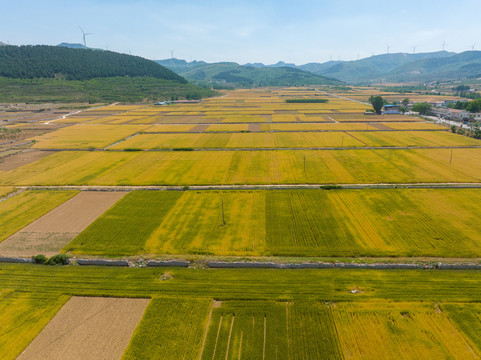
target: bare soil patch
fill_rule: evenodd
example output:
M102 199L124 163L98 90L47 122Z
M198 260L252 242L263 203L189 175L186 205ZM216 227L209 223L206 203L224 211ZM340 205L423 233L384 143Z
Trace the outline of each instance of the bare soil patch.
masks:
M256 123L252 123L248 125L248 131L255 132L260 132L261 130L261 125Z
M206 131L207 129L210 125L197 125L195 126L188 131L191 132L197 133Z
M380 123L370 123L368 124L375 128L379 130L393 130L392 128Z
M67 359L120 359L128 345L135 329L142 317L150 299L102 298L78 297L72 297L63 307L17 359Z
M13 170L21 166L34 162L47 156L52 154L52 152L44 151L27 151L19 153L0 159L0 171L8 171Z
M98 217L124 196L126 192L83 191L59 206L0 243L0 254L4 256L32 256L40 253L49 256L53 255L57 253Z

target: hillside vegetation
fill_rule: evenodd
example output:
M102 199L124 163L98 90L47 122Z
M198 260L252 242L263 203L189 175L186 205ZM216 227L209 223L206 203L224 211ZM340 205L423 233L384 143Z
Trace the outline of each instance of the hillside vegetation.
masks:
M40 46L5 46L0 48L0 76L11 78L31 79L36 78L61 78L71 80L86 80L94 78L125 76L145 76L186 83L187 81L173 72L154 62L140 57L117 53L109 51L103 51L84 49L74 49L62 47L38 45Z
M291 67L258 67L241 65L231 62L227 62L208 64L203 62L187 63L181 60L170 59L170 60L157 61L190 81L200 84L211 83L224 84L239 87L283 86L310 85L327 85L343 84L339 80L315 74Z
M30 103L53 102L135 102L182 99L198 99L215 95L213 91L188 84L185 79L166 68L152 61L139 57L107 51L48 46L0 46L0 97L3 102L26 102Z

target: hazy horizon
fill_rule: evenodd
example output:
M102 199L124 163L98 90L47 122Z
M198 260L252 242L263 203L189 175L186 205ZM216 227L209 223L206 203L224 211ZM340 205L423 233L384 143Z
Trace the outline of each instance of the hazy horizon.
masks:
M389 53L414 53L420 53L440 51L445 41L445 50L458 53L481 47L481 24L478 19L481 3L473 0L461 0L453 6L452 2L441 0L421 3L407 0L398 6L388 6L385 2L370 0L361 3L351 0L334 2L301 0L297 2L260 0L255 2L251 0L233 4L215 0L203 5L191 0L173 3L164 1L142 0L87 0L80 3L61 2L57 0L47 0L39 3L20 0L13 3L2 4L4 13L9 15L0 23L0 41L14 45L56 45L63 42L72 43L82 43L82 35L79 26L92 35L87 36L87 46L136 55L155 60L170 58L172 49L175 58L191 61L196 60L210 62L230 61L243 64L259 62L273 64L282 61L299 65L311 62L325 62L331 60L354 60L386 53L389 44Z

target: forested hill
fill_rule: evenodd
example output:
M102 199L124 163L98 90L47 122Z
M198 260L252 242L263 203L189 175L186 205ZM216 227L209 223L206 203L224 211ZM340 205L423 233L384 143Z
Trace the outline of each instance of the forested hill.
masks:
M170 80L182 83L188 83L185 79L155 62L140 57L106 51L83 49L76 49L53 46L38 45L34 46L0 46L0 77L24 79L47 78L59 78L69 80L87 80L91 79L128 76L133 77L151 77L159 79Z

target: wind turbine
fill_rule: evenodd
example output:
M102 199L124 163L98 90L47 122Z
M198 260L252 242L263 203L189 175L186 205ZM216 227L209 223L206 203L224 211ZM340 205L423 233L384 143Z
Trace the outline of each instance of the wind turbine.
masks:
M415 54L417 46L414 46L413 49L413 54Z
M445 41L446 40L443 40L442 47L442 51L445 51L445 46L447 45Z
M175 58L174 57L174 50L170 50L171 54L171 59Z
M475 43L471 46L471 50L474 51L475 49L475 47L476 43Z
M93 33L85 33L81 27L79 26L80 29L83 35L83 43L86 48L86 37L87 35L91 35Z
M391 45L387 45L387 54L389 54L390 46Z

